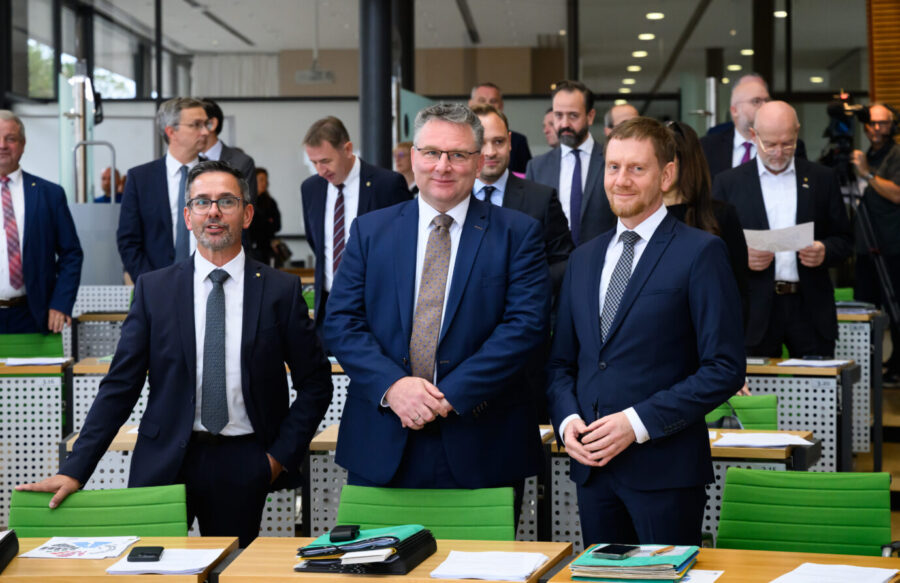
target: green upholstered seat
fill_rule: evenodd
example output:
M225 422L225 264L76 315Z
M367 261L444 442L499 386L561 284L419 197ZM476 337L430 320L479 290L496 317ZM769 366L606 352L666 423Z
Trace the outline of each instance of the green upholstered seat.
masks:
M53 357L59 357L63 356L62 334L49 334L45 335L37 333L32 334L0 334L0 358Z
M420 524L431 530L437 539L514 540L515 533L513 505L514 497L513 488L458 489L411 489L366 487L347 485L342 490L337 518L338 524L358 524L364 529L377 528L405 524Z
M59 507L51 510L48 506L52 494L12 491L9 526L15 529L19 537L80 536L187 536L188 529L184 485L102 490L85 490L76 492L67 497Z
M834 294L835 296L835 301L854 301L854 288L850 287L843 288L835 288Z
M777 395L766 395L734 396L729 401L745 429L766 430L778 430L777 415ZM715 422L723 416L732 414L731 410L726 404L722 404L706 415L706 423Z
M830 473L754 470L732 467L727 470L716 547L757 550L865 555L881 555L883 546L891 543L890 489L890 473Z

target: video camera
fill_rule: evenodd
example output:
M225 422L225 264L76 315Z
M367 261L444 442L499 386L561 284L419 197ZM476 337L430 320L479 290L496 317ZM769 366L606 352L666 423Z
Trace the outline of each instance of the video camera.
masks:
M827 113L829 117L829 123L822 135L830 140L818 162L836 170L842 186L848 186L855 180L851 162L851 156L854 149L853 144L855 128L855 119L866 124L869 120L869 107L859 104L854 104L851 95L842 91L827 105Z

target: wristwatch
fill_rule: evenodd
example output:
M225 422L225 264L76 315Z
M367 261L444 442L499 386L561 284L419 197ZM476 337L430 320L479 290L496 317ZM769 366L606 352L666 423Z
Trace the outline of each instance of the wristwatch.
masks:
M865 178L867 182L871 181L875 178L875 174L870 170L865 176Z

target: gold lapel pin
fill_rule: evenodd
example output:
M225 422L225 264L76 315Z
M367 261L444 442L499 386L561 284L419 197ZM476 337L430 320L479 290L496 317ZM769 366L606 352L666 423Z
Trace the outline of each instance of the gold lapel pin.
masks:
M36 184L37 183L33 182L31 184L32 187L36 186Z
M367 181L366 184L367 187L370 187L371 185L371 181Z
M258 272L255 274L257 278L261 277L261 274Z

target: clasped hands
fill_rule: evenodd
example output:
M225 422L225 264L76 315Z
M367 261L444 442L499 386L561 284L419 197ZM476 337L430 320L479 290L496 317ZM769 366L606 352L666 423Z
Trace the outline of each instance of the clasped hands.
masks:
M419 377L403 377L395 382L388 390L385 395L385 399L392 410L400 419L403 427L407 427L414 430L419 430L439 416L446 417L454 409L441 392L433 383Z
M814 268L820 266L823 262L825 258L825 245L820 241L814 241L813 244L796 252L802 265L809 268ZM748 247L748 265L751 270L756 271L763 271L767 269L774 259L774 253L767 251L762 251Z
M587 466L602 467L636 441L635 433L624 411L601 417L587 426L581 418L572 419L565 427L564 441L567 454L580 463Z

